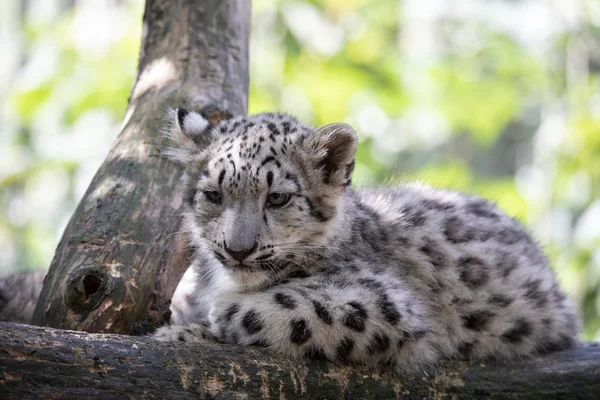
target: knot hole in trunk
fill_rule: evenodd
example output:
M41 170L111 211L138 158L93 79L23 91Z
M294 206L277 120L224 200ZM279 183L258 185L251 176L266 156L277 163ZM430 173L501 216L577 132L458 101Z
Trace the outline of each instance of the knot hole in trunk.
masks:
M71 309L79 314L88 313L98 307L102 302L106 296L113 289L113 281L110 275L102 271L95 269L79 270L70 281L68 291L68 298L67 302Z

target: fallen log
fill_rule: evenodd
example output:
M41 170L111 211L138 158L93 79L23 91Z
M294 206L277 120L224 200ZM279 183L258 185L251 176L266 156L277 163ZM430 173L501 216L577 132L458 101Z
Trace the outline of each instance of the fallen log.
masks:
M273 355L259 348L212 344L162 343L147 337L89 333L7 323L0 323L0 391L2 399L52 398L71 399L94 398L110 399L197 398L226 399L390 399L394 398L415 399L491 398L496 399L600 399L600 343L582 344L572 350L554 353L540 358L505 363L450 361L431 371L422 371L412 376L401 376L389 371L377 372L359 368L337 366L326 362L309 360L304 362L292 361Z

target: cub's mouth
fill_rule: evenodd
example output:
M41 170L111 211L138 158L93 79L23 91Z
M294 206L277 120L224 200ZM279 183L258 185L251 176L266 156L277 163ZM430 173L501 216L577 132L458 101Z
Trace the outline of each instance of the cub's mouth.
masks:
M252 266L248 264L241 262L236 262L231 265L233 268L244 269L248 269L252 268Z
M285 261L271 261L269 262L260 262L246 263L244 262L224 263L225 267L235 270L247 272L254 272L263 271L275 275L286 269L290 264L289 262Z
M258 267L258 265L249 265L241 263L231 265L227 264L224 265L225 269L232 280L242 287L242 291L249 291L262 290L263 288L271 286L277 279L274 274L267 270Z
M229 259L219 252L215 250L214 253L215 257L221 264L224 268L232 273L232 275L243 281L249 280L254 281L260 280L261 281L276 279L277 277L281 276L283 272L288 270L290 265L293 265L287 260L277 259L271 258L267 260L255 261L241 261Z

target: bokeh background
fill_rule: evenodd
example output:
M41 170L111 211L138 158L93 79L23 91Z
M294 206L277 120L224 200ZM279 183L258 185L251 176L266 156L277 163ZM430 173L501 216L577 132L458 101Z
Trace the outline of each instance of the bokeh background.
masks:
M546 250L563 287L576 300L585 323L584 340L600 340L600 20L600 0L295 0L253 0L253 32L251 42L250 113L282 109L316 125L342 120L353 125L361 137L354 182L359 186L386 185L417 179L439 186L476 193L495 201L510 214L523 221ZM0 0L0 206L0 274L47 268L69 217L119 131L136 70L142 26L143 0Z

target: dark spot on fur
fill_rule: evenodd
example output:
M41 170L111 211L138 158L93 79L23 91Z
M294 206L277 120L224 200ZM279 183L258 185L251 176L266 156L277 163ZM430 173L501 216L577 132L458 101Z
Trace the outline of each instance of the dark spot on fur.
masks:
M227 308L223 317L224 321L229 322L231 322L232 318L240 311L240 305L236 303L234 303Z
M479 331L483 330L492 317L496 315L493 313L485 310L481 310L462 316L463 325L468 329L475 331Z
M275 160L276 159L272 156L267 156L261 163L261 167L265 165L270 162L274 162Z
M333 323L333 319L331 315L325 306L321 303L315 300L313 300L313 304L315 311L317 315L325 324L330 325Z
M408 340L416 341L422 338L427 334L427 330L425 330L421 329L421 330L406 332L406 336Z
M552 320L549 318L545 318L541 320L543 324L546 329L550 329L552 325Z
M285 177L286 180L289 180L293 182L298 190L302 189L301 188L301 186L297 177L297 176L289 172L286 172Z
M424 211L416 208L405 208L403 211L403 219L407 225L407 226L412 227L418 227L424 225L426 221L426 218L424 214Z
M226 259L223 255L216 251L214 251L215 258L221 263L224 264L226 263Z
M225 170L221 170L220 175L219 173L218 181L219 185L221 185L224 179L226 171Z
M573 338L563 334L560 338L555 341L550 342L540 343L536 346L536 350L541 354L558 351L565 350L570 348L574 346L575 342Z
M460 279L472 288L480 287L487 283L489 279L489 274L487 270L487 267L484 261L476 257L470 256L465 256L458 259L458 264L460 272Z
M306 271L302 269L297 269L289 274L287 277L290 279L302 279L309 278L311 275Z
M307 322L303 319L293 319L291 322L291 335L290 339L294 344L301 345L307 341L311 338L312 334L307 325Z
M419 203L423 206L429 209L435 210L438 211L449 211L453 209L455 207L454 204L450 203L443 202L435 199L424 199Z
M379 282L374 279L370 278L359 278L357 281L359 284L367 288L375 291L382 290L383 286L382 283Z
M269 123L267 126L269 130L270 130L273 135L279 135L280 133L275 124L273 123Z
M403 236L396 235L395 234L394 239L399 247L407 247L410 245L410 241L407 237Z
M406 343L410 341L414 341L418 340L422 338L427 334L427 330L419 330L415 331L407 331L403 332L402 336L398 339L397 344L397 346L399 349L403 347Z
M470 202L466 204L466 210L472 214L482 218L495 219L500 218L493 205L488 202L482 199L477 199Z
M347 313L343 320L343 324L352 329L359 332L363 332L365 329L365 322L368 316L366 311L360 303L356 302L350 302L346 304L351 305L352 310Z
M336 359L343 361L348 360L351 354L355 344L353 340L349 337L345 337L336 348Z
M439 294L443 292L444 286L441 282L437 281L435 282L433 282L427 285L428 289L432 291L431 292L435 294Z
M419 251L427 256L430 262L434 267L439 269L446 267L448 263L447 259L445 255L434 242L430 239L426 238L424 245L420 247Z
M508 298L509 297L497 293L492 295L488 298L488 302L493 305L499 307L506 307L512 303L514 299Z
M371 340L367 346L367 352L370 354L382 353L389 349L390 345L390 339L385 333L379 332L373 336Z
M357 266L353 264L350 264L345 267L346 270L352 273L357 274L361 271L360 270Z
M451 302L452 304L459 305L471 304L473 301L470 299L460 298L456 296L454 296Z
M518 319L513 327L501 335L501 338L506 341L513 344L520 343L528 336L532 333L532 329L531 324L527 321L523 319Z
M566 300L566 296L565 295L560 289L556 283L555 283L552 288L551 291L552 295L553 295L556 302L561 303L565 301Z
M242 321L242 325L249 334L254 334L261 331L263 329L264 325L263 321L259 314L254 310L249 310L244 316Z
M291 296L280 292L276 292L278 293L275 293L274 298L277 303L283 307L287 309L295 309L297 305L297 303L295 299Z
M306 284L308 285L303 285L304 288L312 290L323 290L325 287L325 285L321 284Z
M548 301L547 293L540 289L542 282L541 280L534 280L532 281L528 281L522 286L525 290L525 296L534 302L537 306L541 308L547 305Z
M178 341L184 342L186 341L185 337L183 333L179 333L178 337Z
M467 226L456 216L453 216L446 219L444 223L444 228L443 233L447 240L452 243L457 244L464 243L476 240L477 238L476 232L471 228Z
M259 339L255 340L248 345L253 346L259 347L266 348L270 346L269 344L266 340L262 339Z
M309 198L305 196L305 199L309 208L309 211L312 217L316 219L321 222L327 222L331 217L324 214L323 210L317 208Z
M508 278L513 271L518 268L518 260L516 256L509 253L505 253L500 256L498 262L498 269L502 271L501 273L504 279Z
M370 271L375 275L381 275L385 273L386 269L386 268L380 265L371 265L369 268Z
M272 171L268 171L267 174L267 183L269 187L271 187L273 180L273 173Z
M531 239L529 237L526 232L524 232L521 228L515 227L506 228L501 230L496 233L496 239L502 244L507 245L511 245L520 242L527 242L531 243Z
M384 294L380 295L377 302L377 306L381 313L384 317L387 322L394 325L400 320L401 316L392 302L390 301L388 296L384 293Z
M403 348L407 341L405 337L400 337L397 342L397 348L399 349Z
M326 267L326 269L322 271L323 275L329 277L335 276L340 274L342 270L339 266L333 266L331 265Z

